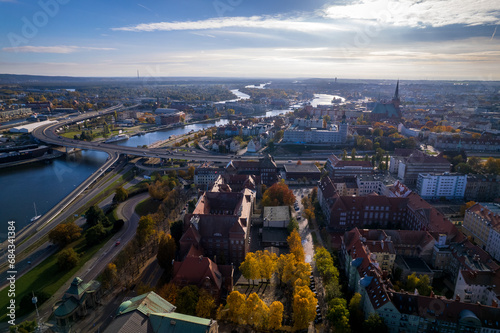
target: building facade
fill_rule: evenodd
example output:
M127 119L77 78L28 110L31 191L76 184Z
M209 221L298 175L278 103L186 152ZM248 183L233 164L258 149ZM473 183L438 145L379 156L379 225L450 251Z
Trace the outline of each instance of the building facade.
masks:
M439 174L422 173L418 175L416 191L423 199L432 199L436 200L444 197L445 198L450 200L457 199L463 199L464 197L467 181L467 175L447 173Z

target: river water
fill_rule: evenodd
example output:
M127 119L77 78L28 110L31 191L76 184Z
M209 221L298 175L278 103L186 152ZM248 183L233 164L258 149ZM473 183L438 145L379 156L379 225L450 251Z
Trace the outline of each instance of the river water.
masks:
M106 161L108 155L102 152L94 151L82 151L71 155L52 160L49 164L39 163L10 168L0 169L0 187L1 191L0 208L0 242L6 239L7 221L16 221L16 229L19 230L27 225L35 214L35 206L38 215L45 213L61 200L86 179Z

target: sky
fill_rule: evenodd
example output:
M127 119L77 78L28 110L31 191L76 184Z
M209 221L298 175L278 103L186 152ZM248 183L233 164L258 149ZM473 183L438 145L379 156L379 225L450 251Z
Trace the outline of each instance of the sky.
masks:
M114 77L142 77L197 76L265 78L329 78L390 79L500 80L500 32L496 32L500 21L500 0L265 0L143 0L137 1L117 0L0 0L0 74L15 74Z

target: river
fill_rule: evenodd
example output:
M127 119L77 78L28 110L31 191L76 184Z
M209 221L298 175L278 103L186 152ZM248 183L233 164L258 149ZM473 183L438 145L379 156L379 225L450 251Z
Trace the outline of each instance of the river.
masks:
M106 161L108 155L104 152L92 151L82 151L62 158L51 160L51 164L39 163L4 169L0 169L0 185L2 196L0 203L0 224L2 228L0 232L0 242L5 240L7 222L11 220L16 221L16 227L18 231L28 224L35 213L34 203L38 214L44 214L86 179Z

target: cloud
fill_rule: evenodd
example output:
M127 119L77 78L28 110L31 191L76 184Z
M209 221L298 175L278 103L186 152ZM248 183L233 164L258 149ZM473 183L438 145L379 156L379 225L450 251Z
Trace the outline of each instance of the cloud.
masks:
M371 20L390 25L416 27L428 27L426 26L439 27L457 24L469 26L500 24L500 10L496 1L484 0L471 1L469 0L398 0L360 0L344 5L337 5L329 6L324 9L324 17L333 19Z
M74 46L67 46L62 45L58 46L30 46L10 47L6 47L1 50L8 52L36 53L52 53L65 54L77 52L82 51L91 51L95 50L100 51L104 51L115 50L115 48L86 47Z
M252 16L250 17L231 17L213 18L204 20L148 23L139 24L134 26L113 28L111 30L120 31L149 32L154 31L171 31L194 30L223 29L221 28L246 28L269 29L295 31L306 32L311 33L321 31L332 31L345 30L345 28L338 25L327 22L323 19L324 22L308 21L302 18L284 18L276 16L272 17L268 16Z

